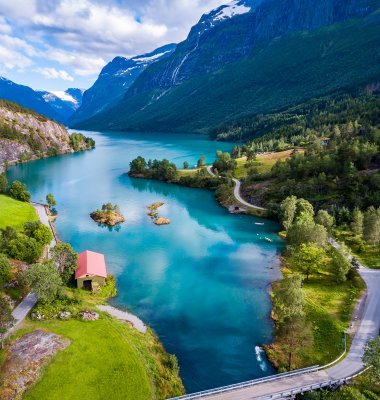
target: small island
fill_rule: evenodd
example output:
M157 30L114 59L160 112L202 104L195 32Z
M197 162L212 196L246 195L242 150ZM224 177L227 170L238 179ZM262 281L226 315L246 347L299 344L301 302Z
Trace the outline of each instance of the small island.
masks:
M171 223L171 222L169 219L160 217L159 215L158 208L159 208L165 204L162 202L156 202L158 203L154 203L146 208L149 210L148 215L149 216L152 218L154 224L159 225L167 225Z
M104 224L110 226L114 226L120 223L125 222L125 218L120 212L119 206L111 203L103 204L101 210L97 210L91 213L90 216L93 220L101 224Z

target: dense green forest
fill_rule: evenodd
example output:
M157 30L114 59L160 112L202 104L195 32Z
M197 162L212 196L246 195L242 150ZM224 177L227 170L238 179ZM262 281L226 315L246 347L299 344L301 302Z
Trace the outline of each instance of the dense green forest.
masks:
M338 93L314 99L285 109L275 113L254 115L231 123L219 126L210 132L210 136L214 139L230 141L248 141L253 139L251 144L256 151L277 151L296 146L302 146L318 137L329 136L336 124L344 124L355 120L363 126L378 126L380 122L380 93L377 85L371 85L344 93Z

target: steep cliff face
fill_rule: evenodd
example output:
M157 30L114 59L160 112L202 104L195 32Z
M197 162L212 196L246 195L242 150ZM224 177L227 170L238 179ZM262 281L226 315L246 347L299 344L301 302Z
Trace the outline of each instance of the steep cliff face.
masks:
M61 125L49 119L30 110L24 108L15 103L11 103L6 101L0 101L0 171L4 168L4 163L15 163L53 155L73 152L73 142L67 130ZM77 143L75 147L82 150L93 147L91 143L86 143L85 138L80 137L81 143Z
M176 51L169 57L147 68L132 85L119 105L78 126L82 128L171 131L200 131L205 132L221 123L254 113L264 113L333 91L376 79L380 73L379 56L379 19L375 11L380 7L380 0L241 0L221 7L203 16L197 25L193 27L187 39L178 45Z
M68 121L68 125L72 126L81 121L87 119L100 112L108 109L116 105L123 97L129 88L140 74L150 65L170 56L176 48L176 44L171 44L161 47L150 53L134 57L130 59L122 57L117 57L105 66L93 86L84 93L82 105Z

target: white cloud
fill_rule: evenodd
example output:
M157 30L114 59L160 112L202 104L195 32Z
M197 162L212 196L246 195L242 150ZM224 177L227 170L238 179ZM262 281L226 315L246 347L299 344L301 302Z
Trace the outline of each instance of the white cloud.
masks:
M54 68L48 67L44 67L46 68L38 68L37 67L36 72L38 72L44 76L48 79L61 79L67 81L73 81L74 79L73 77L69 75L66 71L62 70L57 70Z
M46 58L53 60L63 65L70 66L74 70L77 75L84 76L89 75L98 74L106 62L102 58L95 55L87 54L79 54L75 52L71 52L63 50L57 50L51 49L46 52Z
M7 22L5 18L5 17L0 15L0 33L3 34L7 34L11 33L12 30L10 25Z
M4 45L0 44L0 66L2 66L8 69L18 68L22 70L26 67L32 65L32 61L30 59L19 52L8 48L3 46Z
M33 62L50 77L59 75L61 79L71 80L73 76L80 77L96 77L104 65L116 56L132 57L152 50L165 44L184 40L192 26L198 21L202 14L216 7L229 2L228 0L32 0L0 0L0 65L9 68L30 66ZM45 68L47 61L53 64L50 69Z

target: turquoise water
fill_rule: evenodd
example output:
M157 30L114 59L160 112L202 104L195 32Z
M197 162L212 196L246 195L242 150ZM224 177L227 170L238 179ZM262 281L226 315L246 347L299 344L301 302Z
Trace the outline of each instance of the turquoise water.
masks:
M154 181L131 179L126 174L130 160L139 155L149 158L167 158L181 166L185 160L194 165L200 154L204 154L209 162L213 161L216 149L229 150L232 144L210 142L202 137L194 135L151 135L91 133L97 143L96 150L31 162L10 168L8 175L9 179L20 179L29 186L34 200L42 200L51 191L57 199L59 215L56 226L60 238L71 243L77 251L90 250L105 253L109 272L116 276L118 284L118 295L111 303L126 308L139 316L157 332L167 351L176 354L179 360L181 375L188 392L220 386L268 375L274 372L262 354L256 355L255 347L271 340L273 326L269 317L270 307L268 288L271 282L279 277L278 258L282 243L275 233L279 226L267 220L264 226L254 224L263 221L247 216L231 215L217 204L209 191L186 188ZM119 204L127 222L115 229L100 227L89 218L89 213L108 201ZM171 219L171 226L155 226L148 217L146 207L157 200L165 202L160 214ZM270 237L274 242L267 242L263 237Z

